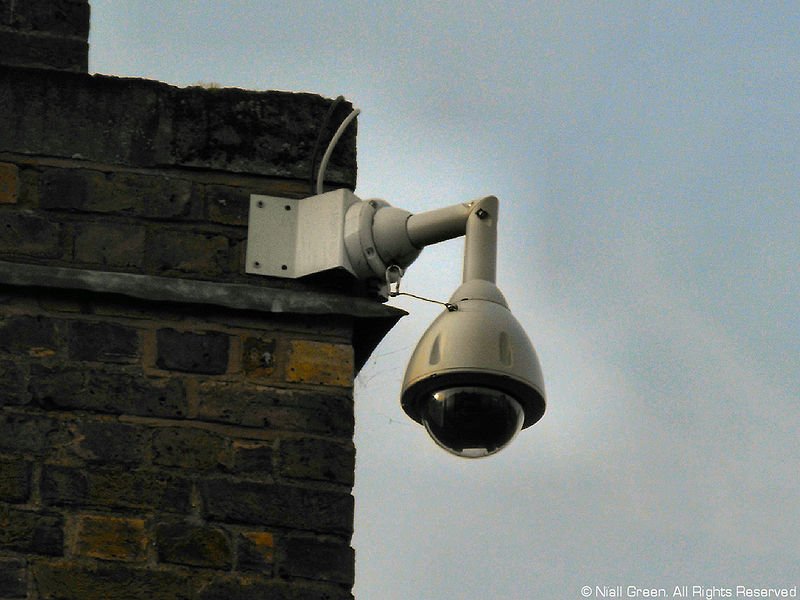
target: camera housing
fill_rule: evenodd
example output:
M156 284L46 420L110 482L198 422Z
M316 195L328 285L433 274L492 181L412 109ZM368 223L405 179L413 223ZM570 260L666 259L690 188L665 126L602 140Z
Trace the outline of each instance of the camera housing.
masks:
M423 425L436 443L447 451L460 457L477 458L494 454L510 443L519 431L536 423L544 414L546 405L542 372L537 355L525 332L511 313L503 295L492 282L473 279L461 285L449 302L455 309L442 312L423 335L410 359L402 387L401 404L408 416Z
M398 278L426 246L464 235L463 282L449 300L448 309L437 317L418 343L407 368L401 392L401 404L406 413L425 428L438 445L457 456L472 458L492 455L506 446L520 431L542 419L546 403L542 372L535 350L495 283L496 269L498 199L493 196L416 214L394 207L379 198L365 201L344 188L298 200L252 195L247 246L247 273L267 276L296 278L333 269L343 269L365 282L383 302L400 291L391 292L390 272Z

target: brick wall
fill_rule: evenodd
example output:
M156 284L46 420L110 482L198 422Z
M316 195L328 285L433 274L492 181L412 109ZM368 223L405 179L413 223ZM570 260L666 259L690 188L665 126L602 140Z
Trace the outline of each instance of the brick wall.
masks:
M8 64L50 68L86 73L88 66L89 0L0 0L0 46L4 63Z
M243 269L250 193L299 198L309 195L310 155L331 102L315 95L173 87L156 82L73 73L86 60L46 63L44 50L21 57L4 42L0 49L0 137L0 600L184 599L350 599L355 558L350 543L353 520L353 375L399 314L367 297L349 277L329 274L298 282L246 275ZM88 33L88 3L78 1L0 2L0 36L41 41L43 49ZM329 187L355 186L355 132L350 130L334 153L326 182ZM351 109L343 102L332 118L335 124Z
M342 319L319 323L229 314L188 315L178 306L138 303L103 297L6 288L0 297L0 381L0 574L0 598L198 598L239 597L347 598L353 575L351 490L354 468L352 387L353 357L350 325Z

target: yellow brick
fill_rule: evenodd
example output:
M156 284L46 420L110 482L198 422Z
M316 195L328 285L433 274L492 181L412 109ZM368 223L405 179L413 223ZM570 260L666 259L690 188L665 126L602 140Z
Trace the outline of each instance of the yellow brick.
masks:
M17 202L18 194L18 169L15 165L7 163L0 163L0 204L12 204Z
M286 376L288 382L348 387L352 385L354 369L352 347L348 345L304 340L293 340L290 344Z
M80 555L88 557L108 560L131 561L140 561L145 559L147 542L144 519L86 515L79 519L76 552Z
M272 533L266 532L245 532L241 535L247 540L250 551L254 553L265 563L272 563L274 556L274 541Z

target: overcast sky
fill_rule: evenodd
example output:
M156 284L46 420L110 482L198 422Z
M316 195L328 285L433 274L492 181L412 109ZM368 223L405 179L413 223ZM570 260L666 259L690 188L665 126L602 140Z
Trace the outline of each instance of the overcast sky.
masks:
M452 2L275 2L252 0L93 0L90 69L100 73L151 78L182 86L207 82L258 90L312 91L332 98L342 94L362 110L358 125L358 189L361 198L381 197L406 210L423 211L494 193L501 201L498 284L538 350L547 385L548 409L542 421L524 432L503 452L482 460L462 461L439 450L399 407L400 384L410 351L439 309L421 302L393 302L411 311L384 340L356 381L356 597L360 600L580 599L582 586L636 586L673 588L677 586L800 586L799 398L800 308L800 4L789 2ZM462 240L427 248L403 281L404 290L445 300L459 283Z

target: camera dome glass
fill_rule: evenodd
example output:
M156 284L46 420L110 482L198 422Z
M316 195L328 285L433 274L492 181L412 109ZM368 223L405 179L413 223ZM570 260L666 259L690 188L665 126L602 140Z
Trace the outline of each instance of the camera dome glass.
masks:
M448 451L460 457L477 458L490 455L498 451L508 444L521 429L524 421L524 411L519 403L512 397L501 391L485 387L470 386L466 387L453 387L434 392L421 402L421 420L428 432L437 444Z

